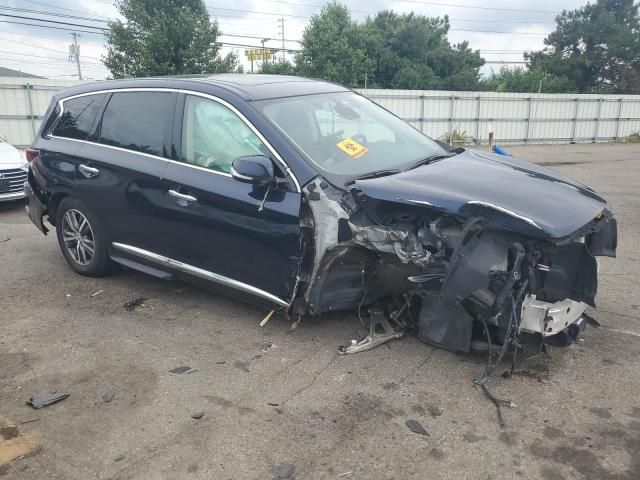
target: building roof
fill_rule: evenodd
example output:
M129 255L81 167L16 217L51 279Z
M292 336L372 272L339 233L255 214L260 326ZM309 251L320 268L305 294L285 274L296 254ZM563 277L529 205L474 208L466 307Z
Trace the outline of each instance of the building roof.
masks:
M40 76L31 74L8 68L4 67L0 67L0 77L11 77L32 78L36 78L43 79L47 77Z

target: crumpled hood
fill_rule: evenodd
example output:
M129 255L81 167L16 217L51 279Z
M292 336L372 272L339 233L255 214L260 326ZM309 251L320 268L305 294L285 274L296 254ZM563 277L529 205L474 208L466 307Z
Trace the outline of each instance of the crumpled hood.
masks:
M379 200L426 206L465 217L481 215L500 227L539 238L561 238L573 233L591 221L606 208L606 201L586 186L565 177L556 172L516 158L478 151L466 150L461 154L394 175L356 181L356 185L366 196Z

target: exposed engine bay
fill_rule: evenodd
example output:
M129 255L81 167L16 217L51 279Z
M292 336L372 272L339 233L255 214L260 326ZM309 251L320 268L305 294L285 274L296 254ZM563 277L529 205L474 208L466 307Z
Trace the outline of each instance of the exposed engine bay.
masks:
M304 187L309 210L305 227L309 249L306 253L300 287L293 309L294 313L319 315L325 312L357 309L359 316L367 309L371 315L370 335L340 349L340 353L355 353L400 336L406 330L415 329L421 341L453 351L489 350L493 347L515 349L542 349L544 344L567 345L574 341L587 323L598 324L584 313L587 306L595 306L598 267L595 256L616 256L616 222L607 209L572 235L557 239L541 239L501 228L491 215L518 216L495 208L487 215L477 214L465 218L428 205L410 205L373 199L365 195L356 186L340 191L319 178ZM527 218L515 218L526 225Z

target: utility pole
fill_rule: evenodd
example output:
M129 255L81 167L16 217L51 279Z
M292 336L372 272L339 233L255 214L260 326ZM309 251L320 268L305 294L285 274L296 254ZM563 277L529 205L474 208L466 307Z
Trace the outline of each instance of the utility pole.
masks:
M284 18L280 18L280 31L282 43L282 61L284 64L285 60L285 28L284 24L285 22Z
M69 61L75 61L77 66L78 76L78 80L83 80L81 71L80 60L80 47L77 41L79 34L74 32L70 34L74 37L73 38L74 43L69 46Z
M262 61L263 59L263 64L266 63L268 63L268 59L267 52L265 48L265 44L266 42L271 40L271 38L264 38L260 40L262 45L262 54L263 56ZM269 49L269 57L271 54L271 49Z

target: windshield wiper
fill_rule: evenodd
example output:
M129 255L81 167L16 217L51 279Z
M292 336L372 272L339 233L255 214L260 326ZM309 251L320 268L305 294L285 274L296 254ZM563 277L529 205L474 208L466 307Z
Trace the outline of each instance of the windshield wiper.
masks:
M445 158L449 158L458 154L456 153L451 153L447 154L437 154L426 157L416 162L409 167L404 170L406 171L411 170L420 166L428 164Z
M393 175L401 172L403 170L397 169L387 169L385 170L380 170L363 174L349 179L345 182L345 186L355 183L355 181L360 180L376 178L389 175Z

